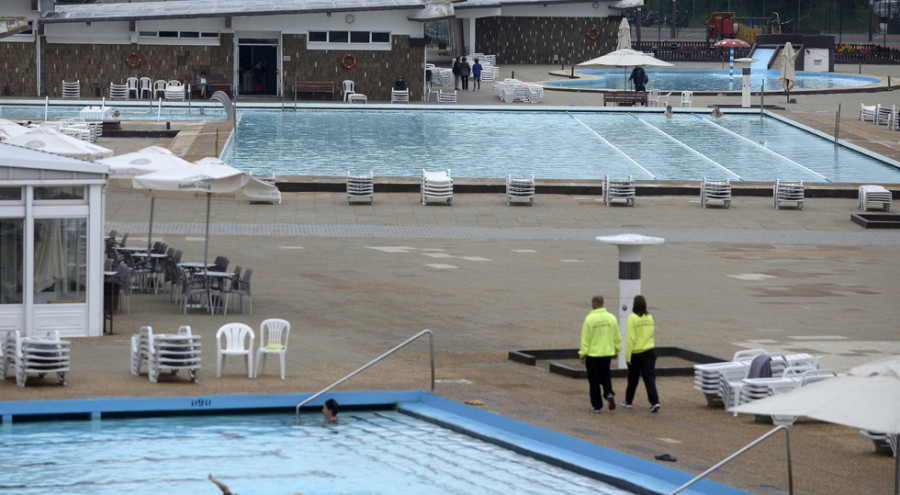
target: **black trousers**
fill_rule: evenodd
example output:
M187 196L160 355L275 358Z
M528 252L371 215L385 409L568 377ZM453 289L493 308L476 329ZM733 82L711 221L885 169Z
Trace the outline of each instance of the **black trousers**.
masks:
M628 372L626 394L626 402L630 404L634 402L633 401L640 378L643 378L644 383L650 405L654 405L659 403L659 399L655 381L655 364L657 357L654 349L649 350L641 353L633 353L631 357L631 361L628 367Z
M590 397L592 408L598 410L603 408L603 399L615 395L612 386L610 371L610 365L612 356L600 357L585 356L585 362L589 386Z

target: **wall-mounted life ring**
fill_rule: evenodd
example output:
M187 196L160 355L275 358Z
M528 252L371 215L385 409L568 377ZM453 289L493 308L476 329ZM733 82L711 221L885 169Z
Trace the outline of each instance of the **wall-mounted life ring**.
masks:
M600 34L599 30L595 27L591 27L587 32L587 36L592 40L596 40L598 38Z
M135 52L131 52L126 58L125 64L133 68L140 66L141 62L141 56Z
M347 53L342 58L342 64L344 68L349 69L354 68L357 64L357 58L355 55Z

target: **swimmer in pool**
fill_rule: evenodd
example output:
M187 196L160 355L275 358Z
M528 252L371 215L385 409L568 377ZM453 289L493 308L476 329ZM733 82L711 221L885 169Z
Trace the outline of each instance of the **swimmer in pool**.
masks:
M323 416L326 423L337 422L337 417L339 406L336 400L332 399L328 399L323 406L322 411Z
M719 106L717 105L715 105L713 110L711 114L714 117L720 117L724 115Z
M667 105L665 110L664 113L665 116L671 116L673 113L673 109L671 105Z

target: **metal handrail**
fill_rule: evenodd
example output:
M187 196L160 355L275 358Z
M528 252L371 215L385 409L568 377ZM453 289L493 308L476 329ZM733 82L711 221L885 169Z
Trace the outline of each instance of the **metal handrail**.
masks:
M682 491L697 482L711 473L776 433L777 431L783 429L785 432L785 436L787 457L787 464L789 488L789 495L793 495L793 486L789 436L789 430L787 426L782 425L775 428L752 442L692 479L675 490L669 493L669 495L674 495Z
M435 375L433 341L433 332L429 329L425 329L386 352L349 374L301 402L295 407L295 413L299 424L299 414L301 407L360 373L398 350L414 341L423 335L428 334L429 338L431 373L431 390L434 391Z

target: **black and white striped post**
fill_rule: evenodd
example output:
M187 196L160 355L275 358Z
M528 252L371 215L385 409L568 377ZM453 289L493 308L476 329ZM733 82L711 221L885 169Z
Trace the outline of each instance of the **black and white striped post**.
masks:
M622 341L622 349L619 354L618 368L622 369L626 368L625 351L625 344L627 320L631 312L634 296L641 294L641 248L646 245L661 244L665 242L664 238L646 236L638 234L620 234L613 236L599 236L595 238L600 242L617 245L619 252L619 282L618 319Z

